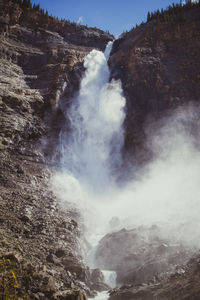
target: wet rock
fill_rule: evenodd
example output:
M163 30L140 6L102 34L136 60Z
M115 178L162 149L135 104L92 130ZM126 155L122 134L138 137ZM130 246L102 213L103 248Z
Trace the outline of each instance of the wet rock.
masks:
M105 279L103 274L100 269L95 269L93 270L92 271L90 277L91 283L90 285L92 289L100 292L104 291L109 290L112 288L105 283Z
M197 256L188 263L186 267L182 271L184 272L178 273L180 272L174 274L170 276L167 276L163 279L158 282L153 283L153 282L147 285L142 284L137 286L124 286L115 290L111 291L109 300L135 299L154 300L159 299L163 300L176 299L184 300L185 299L193 299L197 300L199 298L200 288L198 282L200 277L200 273L197 267L198 265L198 261L199 257Z
M95 282L97 283L90 284L91 289L99 292L107 291L111 289L111 287L105 283L103 282Z
M64 291L53 294L55 295L52 297L52 300L87 300L87 298L84 292L79 290L66 290Z
M100 269L94 269L93 271L92 269L91 276L94 282L103 282L104 280L104 276Z

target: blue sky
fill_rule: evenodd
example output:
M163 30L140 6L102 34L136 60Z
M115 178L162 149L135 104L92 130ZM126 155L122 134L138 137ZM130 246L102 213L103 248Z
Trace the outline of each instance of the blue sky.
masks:
M175 0L173 1L167 0L99 0L34 0L32 1L36 3L40 3L41 8L49 10L47 11L54 16L76 22L93 27L95 26L99 28L104 30L108 30L117 37L120 34L124 31L130 29L137 24L139 24L143 21L146 21L146 16L148 11L153 11L159 8L166 8L170 4L175 3L179 3L181 0Z

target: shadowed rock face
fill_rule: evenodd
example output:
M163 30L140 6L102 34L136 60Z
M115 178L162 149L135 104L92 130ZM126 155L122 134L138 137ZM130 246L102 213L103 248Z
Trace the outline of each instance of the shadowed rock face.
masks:
M0 1L0 111L0 183L1 187L0 204L0 223L1 227L0 242L0 293L4 293L8 297L15 295L21 299L50 299L86 299L84 293L72 289L74 288L84 289L90 295L95 293L89 288L91 272L85 265L82 258L85 248L80 228L71 212L65 212L61 211L57 200L51 189L50 181L51 175L44 152L50 153L56 142L55 138L58 133L64 119L62 112L59 108L60 97L64 97L63 105L67 105L68 99L78 88L81 74L83 57L93 48L103 49L113 37L97 29L92 29L67 22L61 22L51 17L45 19L39 12L28 10L23 10L11 1ZM10 280L10 275L14 286L7 286L6 282ZM52 140L48 139L48 134L52 136ZM66 292L57 293L61 290Z
M198 106L200 99L199 65L200 39L200 8L194 8L186 13L183 22L165 23L156 24L150 23L144 24L126 34L120 39L115 42L109 62L112 72L112 77L121 79L127 102L127 117L125 123L126 129L125 152L141 163L147 161L152 155L145 145L146 135L146 128L154 123L171 114L176 107L181 107L190 102ZM100 243L97 253L99 266L110 263L110 268L118 269L118 282L125 284L121 288L113 290L110 295L110 300L139 299L144 300L195 299L199 299L200 292L198 283L200 275L199 268L199 256L195 257L186 266L172 270L176 264L184 263L190 255L182 252L180 244L173 254L173 246L165 240L159 245L159 240L153 242L155 249L151 252L152 243L145 246L144 241L130 232L118 232L106 236ZM162 273L149 281L151 274ZM191 134L196 134L194 129ZM172 271L174 275L168 275ZM110 253L106 252L109 247ZM126 246L121 250L122 245ZM140 244L144 246L141 249Z
M183 268L181 273L176 273L165 279L160 282L152 283L145 285L146 284L135 286L124 286L111 292L109 300L125 300L123 299L130 300L128 299L154 300L158 299L161 300L167 300L178 299L182 300L185 299L189 300L192 299L197 300L199 299L200 291L199 281L200 279L199 256L197 256L190 261L187 266Z
M127 117L125 122L126 130L125 149L141 161L148 159L150 154L146 148L144 141L146 137L145 128L153 122L168 113L175 108L189 102L199 102L200 88L200 62L199 58L200 46L200 8L195 8L185 13L185 20L181 22L153 24L152 22L140 26L123 35L123 37L115 41L109 62L112 73L112 77L121 79L125 96L127 100Z

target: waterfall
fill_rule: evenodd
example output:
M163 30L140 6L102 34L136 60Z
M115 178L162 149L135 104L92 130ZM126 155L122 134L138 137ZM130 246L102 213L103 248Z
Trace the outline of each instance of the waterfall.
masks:
M126 103L122 90L120 81L109 81L110 73L107 61L113 44L109 43L104 53L93 49L84 59L84 66L86 70L81 81L78 95L72 100L70 108L66 112L67 126L61 131L58 149L61 159L61 168L53 178L53 188L55 193L60 199L63 206L69 208L70 203L79 209L84 218L85 232L87 238L93 247L97 245L98 241L107 233L113 231L112 218L117 219L117 228L135 228L142 225L149 227L155 224L161 226L161 238L171 239L182 243L187 246L199 246L199 225L200 191L199 187L200 177L198 167L200 163L199 144L194 141L189 129L192 124L196 124L199 119L199 109L181 109L174 115L164 121L163 125L152 132L148 137L154 158L149 164L139 171L134 181L130 180L118 187L116 175L122 164L121 151L124 141L123 123L125 118L125 107ZM96 299L107 299L108 295L104 293L99 293ZM91 258L95 257L94 253L91 253ZM94 262L93 267L98 267Z
M94 298L90 298L88 299L99 300L107 300L109 297L108 293L106 291L98 293L96 297Z
M112 271L102 270L102 272L104 276L104 280L106 284L107 284L112 288L114 288L116 285L116 281L117 275L115 271ZM97 300L107 300L109 297L109 295L107 291L102 292L98 293L96 297L92 299Z
M98 235L98 223L102 228L102 218L98 221L98 217L104 214L99 212L98 199L100 203L108 197L110 189L115 186L116 177L115 179L116 170L120 168L121 161L121 150L124 140L124 135L122 126L125 116L125 99L123 95L120 81L109 81L110 73L107 63L112 47L112 42L109 42L104 53L93 49L84 59L84 66L86 70L80 84L80 89L78 94L73 100L70 108L65 112L68 123L68 127L66 131L65 127L60 134L59 149L61 156L61 167L62 171L54 176L54 190L64 202L73 202L85 216L85 223L87 228L92 228L94 240L89 238L93 246L96 244ZM115 287L116 273L109 271L103 271L106 283L112 287ZM95 299L103 300L108 299L108 292L100 292ZM93 224L92 224L92 215L95 215ZM99 236L102 237L102 232L99 232Z
M105 213L105 207L103 204L111 202L111 193L116 190L116 182L122 161L121 154L121 149L124 143L123 123L125 118L125 108L126 102L123 93L120 80L110 80L110 73L107 62L112 48L112 42L109 42L104 52L93 50L85 57L84 62L85 71L82 78L78 95L74 97L71 102L71 106L65 112L67 123L66 127L60 133L58 149L60 156L60 163L61 167L60 172L56 173L53 179L53 187L55 192L61 200L61 205L69 207L70 203L80 210L84 219L86 230L91 232L87 236L93 245L97 242L97 235L102 237L105 232L102 228L108 224L108 217Z
M84 59L84 66L86 70L80 85L80 90L78 96L73 101L70 109L66 113L66 117L69 121L70 133L63 130L60 136L60 147L62 156L61 161L63 170L77 179L80 183L96 192L108 187L114 179L114 171L119 165L121 161L121 148L123 144L123 133L122 126L125 116L124 108L125 106L125 99L122 94L121 82L113 80L109 82L110 73L107 62L112 46L112 42L109 42L104 53L96 50L91 51Z
M112 289L113 288L116 286L116 282L117 274L115 271L112 271L102 270L102 272L104 276L105 283L109 285Z

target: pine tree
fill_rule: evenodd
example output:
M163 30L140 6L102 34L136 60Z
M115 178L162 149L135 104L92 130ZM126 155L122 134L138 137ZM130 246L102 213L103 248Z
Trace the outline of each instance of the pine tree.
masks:
M40 4L37 4L35 7L36 10L39 11L40 11Z
M23 7L27 8L28 6L28 1L27 0L23 0L22 5Z
M148 23L151 19L150 11L149 13L148 11L147 17L147 21Z
M19 6L21 7L22 5L22 0L18 0L16 1Z
M31 0L27 0L27 7L31 9L32 9L32 5Z
M175 4L169 5L167 9L165 10L161 9L161 11L159 10L149 13L149 11L147 17L147 22L148 22L153 19L153 23L156 24L160 22L170 22L183 21L184 19L184 12L196 7L200 7L200 0L194 2L190 0L188 0L183 6L183 1L179 1L181 2L179 4Z

